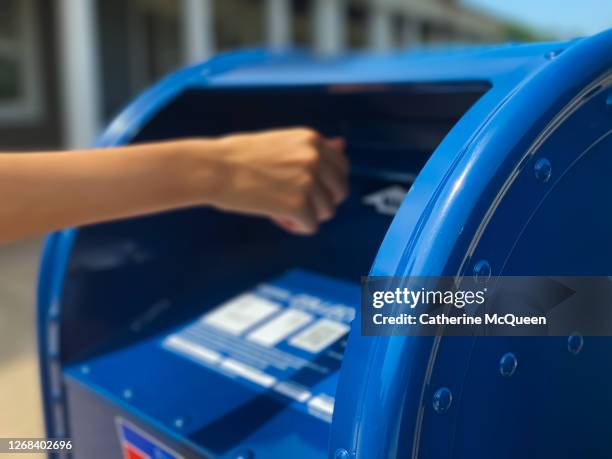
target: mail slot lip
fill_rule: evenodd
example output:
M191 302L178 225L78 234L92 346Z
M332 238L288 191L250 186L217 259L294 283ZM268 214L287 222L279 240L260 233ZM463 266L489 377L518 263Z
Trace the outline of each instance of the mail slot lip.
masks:
M397 54L390 56L375 56L360 54L334 60L317 58L311 54L299 50L277 51L258 49L222 53L207 61L187 67L168 76L143 93L115 118L96 143L100 147L124 144L162 107L175 96L186 89L208 87L268 86L297 85L372 84L406 82L422 83L468 81L488 81L499 86L513 86L519 83L524 77L543 65L541 57L546 53L566 47L570 42L551 43L515 46L501 46L495 45L472 48L463 47L441 48L422 57L418 50L404 54L406 61L397 59ZM306 70L293 73L290 78L277 76L297 66L298 62ZM319 68L331 65L339 70L333 72L316 72ZM409 63L411 59L421 63L422 70L414 71L420 67ZM516 69L515 59L521 59L521 69ZM466 53L473 60L468 66L465 62ZM273 69L269 75L260 69ZM509 73L509 69L515 69L515 72Z
M548 62L529 75L518 86L504 87L505 97L498 101L493 93L501 88L493 79L493 88L475 104L442 142L418 176L409 195L400 208L387 233L372 267L371 275L456 275L462 265L461 253L465 253L468 245L455 246L457 239L431 236L438 232L449 235L459 235L470 221L479 221L496 197L483 191L491 183L502 184L520 163L524 152L561 109L571 103L574 96L598 78L607 73L612 66L612 29L590 38L577 41L561 52L554 46L549 47L541 57ZM331 451L339 447L349 448L359 456L384 459L401 441L408 452L418 444L419 424L419 409L423 404L423 384L415 384L415 379L424 380L431 358L415 358L410 350L434 357L436 340L409 337L398 340L393 337L364 338L352 331L338 384L352 384L355 390L340 392L337 399L331 438ZM460 132L468 126L461 124L473 114L482 119L466 145ZM411 432L413 437L399 437L401 419L409 419L408 423L401 426L403 432ZM358 370L364 366L369 368L368 375ZM420 397L405 397L408 390ZM390 359L398 363L394 368L389 363ZM491 114L483 113L489 107ZM371 376L384 374L384 378Z

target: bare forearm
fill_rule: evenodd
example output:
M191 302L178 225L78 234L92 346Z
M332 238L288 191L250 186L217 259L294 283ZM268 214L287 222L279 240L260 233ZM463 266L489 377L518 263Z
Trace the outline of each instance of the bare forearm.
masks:
M206 151L197 160L197 166L188 142L169 142L105 150L93 150L85 152L61 152L14 154L0 154L0 195L4 197L0 210L0 242L61 228L127 217L198 204L205 200L206 180L205 173ZM200 183L201 191L194 185L196 181ZM205 150L207 144L201 142Z
M346 197L348 164L343 152L344 144L341 139L326 139L310 129L296 128L261 133L233 135L214 139L192 139L96 150L64 152L0 154L0 195L3 199L0 209L0 242L71 226L77 226L195 205L209 205L223 210L257 215L270 218L288 231L299 234L312 234L320 223L331 218L338 204Z

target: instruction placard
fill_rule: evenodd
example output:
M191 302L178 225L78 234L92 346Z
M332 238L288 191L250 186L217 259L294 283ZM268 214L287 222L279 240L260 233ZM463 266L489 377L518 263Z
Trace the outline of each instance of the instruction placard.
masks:
M161 344L164 348L255 388L289 400L298 409L329 422L332 416L337 377L351 323L355 316L355 308L359 301L359 285L300 270L293 270L279 278L229 299L186 326L162 339Z

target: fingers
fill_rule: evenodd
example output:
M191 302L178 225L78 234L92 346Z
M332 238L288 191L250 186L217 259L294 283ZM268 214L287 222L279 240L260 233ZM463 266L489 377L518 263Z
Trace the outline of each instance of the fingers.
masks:
M342 139L334 140L333 144L327 145L320 151L320 162L314 171L307 190L306 208L301 210L299 214L293 217L286 216L273 219L280 227L293 234L306 235L314 234L318 229L320 223L330 220L335 214L337 206L346 199L348 192L348 162L344 156L342 149L344 143Z
M304 206L294 216L288 215L278 216L272 217L272 220L283 229L293 234L306 236L316 233L319 227L319 221L315 207L313 202L309 200L309 202Z
M297 234L296 223L295 225L294 221L288 218L278 217L271 217L272 221L284 230L291 233Z
M283 229L294 234L309 235L316 232L320 224L332 218L335 214L337 206L345 200L348 194L348 185L349 163L344 151L346 142L341 138L324 138L315 131L308 129L297 129L288 133L292 136L297 145L292 152L293 161L289 164L295 164L296 170L295 181L284 188L287 192L285 197L289 207L279 213L272 213L272 220Z
M311 235L317 233L319 226L319 221L312 199L308 199L307 204L303 206L302 210L295 220L291 222L294 226L294 233L302 235Z
M346 143L344 139L340 137L336 137L332 138L320 138L320 147L323 159L328 161L337 167L340 172L345 175L348 175L349 169L349 162L344 152L345 150Z
M348 194L348 182L347 173L338 166L337 163L333 162L328 159L323 159L318 174L318 179L331 199L334 205L338 205L344 201Z
M327 194L331 197L333 204L338 205L344 201L348 194L348 178L349 166L348 161L344 153L344 147L345 143L342 138L335 138L333 139L322 139L321 144L321 160L320 167L318 171L318 178L325 188Z
M203 155L202 167L206 168L207 174L195 174L196 176L205 175L209 184L209 176L215 179L216 185L206 188L205 198L198 198L203 202L219 209L269 217L282 228L296 234L314 234L321 223L333 217L337 207L347 197L349 164L345 154L345 141L341 138L326 138L312 128L306 127L270 130L265 132L236 134L217 139L210 155Z
M323 222L332 218L335 213L335 209L338 202L328 187L319 179L315 179L315 184L311 192L311 199L318 222Z

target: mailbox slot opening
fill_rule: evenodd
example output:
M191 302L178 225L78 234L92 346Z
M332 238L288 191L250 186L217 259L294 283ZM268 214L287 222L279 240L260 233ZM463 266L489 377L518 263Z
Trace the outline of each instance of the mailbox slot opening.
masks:
M185 92L165 108L140 131L134 142L193 136L214 136L243 131L255 131L278 127L309 126L328 136L341 136L346 139L354 175L382 176L388 179L396 178L413 179L443 138L465 112L489 87L484 81L448 84L380 84L289 87L194 89Z
M62 353L69 360L122 341L110 338L108 334L135 336L129 330L129 320L143 321L136 328L154 333L201 313L230 297L295 268L358 284L361 276L367 273L403 195L396 190L406 191L438 144L459 119L489 88L486 82L461 83L336 85L304 87L203 88L187 90L157 113L135 136L133 143L194 136L209 136L290 126L310 126L329 136L341 135L345 138L351 165L351 195L333 220L323 225L314 237L297 237L288 234L266 220L207 209L192 209L80 228L69 266L63 308L75 311L66 315L65 320L80 325L63 329ZM92 323L92 317L97 318L90 331L83 330L83 323Z
M120 398L127 380L150 386L147 392L168 394L166 399L156 399L156 403L169 409L180 406L193 414L194 421L205 427L190 435L192 441L219 455L269 423L279 422L274 429L328 429L328 424L310 414L310 403L302 412L270 395L273 386L267 387L263 393L253 392L227 377L228 368L214 374L182 364L179 376L173 377L176 358L160 345L160 337L166 337L232 298L283 277L325 290L328 296L355 308L359 303L359 277L367 273L403 195L444 136L475 101L488 89L486 83L351 85L300 87L195 89L184 92L152 118L133 139L134 143L181 137L206 136L299 125L312 127L329 136L344 136L352 166L350 196L335 216L313 237L293 237L265 219L220 212L209 208L186 210L81 228L75 241L62 300L63 320L61 343L62 361L71 363L67 373ZM305 343L297 354L325 371L318 375L303 375L303 385L315 398L318 390L324 397L311 405L324 411L335 394L335 374L340 365L346 332L327 351L309 356ZM157 377L151 380L130 362L155 362ZM218 390L238 405L229 411L218 403ZM193 396L181 396L181 390L192 390L193 379L209 391L200 390ZM241 373L267 386L266 376L245 373ZM85 376L79 370L85 363L96 370ZM238 425L243 429L223 438L218 431L230 432ZM325 435L316 436L324 442L317 447L326 448ZM318 292L309 291L311 300ZM155 411L146 413L156 419Z

